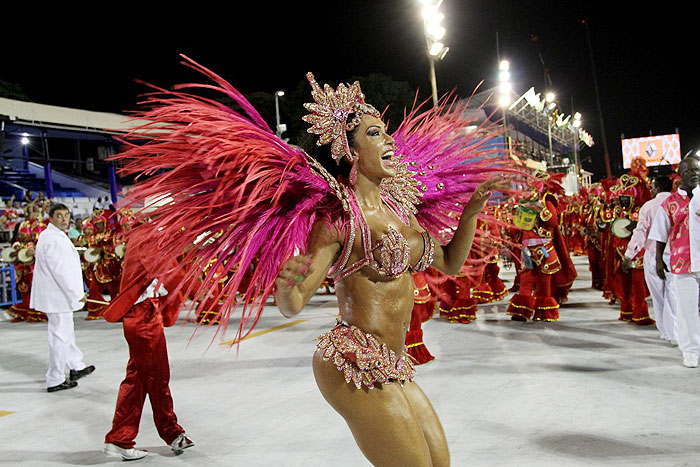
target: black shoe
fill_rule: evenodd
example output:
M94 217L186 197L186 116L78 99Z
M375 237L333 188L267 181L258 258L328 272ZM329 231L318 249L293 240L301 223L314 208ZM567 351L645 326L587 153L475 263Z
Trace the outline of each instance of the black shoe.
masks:
M65 380L64 382L58 385L51 387L47 387L47 392L54 392L73 388L77 386L79 384L75 381L73 381Z
M70 370L70 381L76 381L81 378L90 374L95 370L95 366L94 365L90 365L81 370Z

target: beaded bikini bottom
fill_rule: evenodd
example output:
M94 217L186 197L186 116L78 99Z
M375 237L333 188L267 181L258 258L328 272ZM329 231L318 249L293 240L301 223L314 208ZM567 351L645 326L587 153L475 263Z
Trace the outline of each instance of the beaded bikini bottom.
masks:
M370 333L366 333L354 325L340 324L318 338L317 350L321 352L324 360L333 362L337 369L343 373L347 383L352 383L359 389L363 386L372 389L375 384L386 384L396 381L403 383L407 381L413 381L415 370L413 358L404 351L398 359L396 353Z

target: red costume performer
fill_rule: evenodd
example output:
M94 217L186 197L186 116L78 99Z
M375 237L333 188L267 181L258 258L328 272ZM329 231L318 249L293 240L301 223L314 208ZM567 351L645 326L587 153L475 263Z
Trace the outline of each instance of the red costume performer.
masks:
M612 196L616 201L614 210L615 218L614 223L628 221L632 222L627 236L621 236L614 227L611 238L611 246L613 257L610 262L612 282L612 289L621 302L620 320L633 322L639 325L653 324L654 320L649 317L646 299L649 295L644 277L643 264L643 258L644 250L640 250L633 260L631 269L627 272L622 271L622 262L629 243L632 228L636 223L641 205L651 198L649 187L640 177L625 174L621 176L618 183L610 188Z
M529 319L544 321L556 321L559 317L559 303L564 299L576 276L576 272L569 256L568 249L559 228L557 206L556 188L559 183L548 174L542 174L543 179L531 201L539 201L542 207L532 229L522 229L522 260L519 293L511 298L507 312L514 320L523 321Z
M508 292L505 285L499 276L500 269L498 263L500 259L499 254L503 238L501 234L501 226L494 223L490 223L483 219L479 219L477 226L477 233L482 233L482 241L475 247L479 249L485 264L480 283L473 288L472 295L478 304L483 304L501 300L508 294ZM494 205L487 207L495 218L500 219L500 209Z
M603 291L604 285L604 271L603 266L604 262L603 249L603 234L605 225L599 217L602 209L604 192L601 183L596 183L588 187L588 201L583 210L583 226L586 239L586 251L588 258L589 266L592 276L591 288L598 290Z
M30 218L21 223L18 230L17 240L12 246L18 253L18 257L14 264L15 274L15 286L21 297L21 302L14 304L8 309L8 313L15 321L42 322L47 320L46 314L30 307L31 289L33 277L34 261L33 252L40 233L46 228L47 224L42 221L37 217L39 213L39 208L35 206L27 208L30 214ZM32 253L28 255L19 255L21 250Z
M85 235L86 247L100 253L96 262L87 263L85 271L86 282L88 283L88 298L92 300L104 301L103 292L107 291L110 297L115 297L119 291L119 282L121 274L121 259L116 253L116 246L123 241L122 233L118 231L119 227L116 215L111 211L96 210L88 222L92 226ZM86 307L88 311L87 320L100 319L105 305L93 302L88 302Z
M436 279L438 272L433 268L429 268L423 271L413 273L414 287L414 305L412 312L411 319L405 342L407 353L415 359L417 364L424 364L436 358L429 351L425 345L423 337L422 323L431 319L437 307L437 296L431 289L430 281Z
M152 266L145 251L139 245L133 244L127 250L124 263L124 277L118 294L104 311L103 316L109 322L122 322L130 356L126 371L126 376L120 386L111 431L105 436L105 442L123 449L133 449L138 430L145 397L149 397L156 427L161 438L175 450L174 444L184 433L184 429L178 424L169 387L170 372L164 330L164 326L171 326L177 321L180 305L177 294L167 294L167 290L175 290L174 283L181 279L181 275L174 275L164 284L158 283L154 275L148 268ZM160 286L166 287L164 292Z

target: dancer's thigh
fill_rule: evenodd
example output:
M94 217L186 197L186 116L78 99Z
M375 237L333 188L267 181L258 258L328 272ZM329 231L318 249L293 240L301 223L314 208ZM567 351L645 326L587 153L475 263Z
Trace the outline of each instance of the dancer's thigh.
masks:
M409 382L404 385L404 391L412 407L414 412L418 418L425 438L428 444L433 465L435 467L450 466L450 459L448 447L444 431L438 416L429 400L417 383L413 382Z
M438 464L433 464L430 449L426 440L420 419L416 413L403 387L397 383L379 386L373 389L357 389L354 385L346 383L342 374L330 361L325 362L318 352L314 356L313 364L314 374L321 393L330 405L344 418L350 429L359 448L373 465L384 467L431 467Z

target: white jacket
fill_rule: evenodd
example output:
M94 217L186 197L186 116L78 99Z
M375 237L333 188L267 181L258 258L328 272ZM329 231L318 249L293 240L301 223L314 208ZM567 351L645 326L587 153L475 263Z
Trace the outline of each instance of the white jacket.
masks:
M34 267L30 301L30 307L45 313L58 313L75 311L82 308L84 303L79 300L84 296L84 289L80 257L73 244L66 234L51 223L40 235L36 247Z

